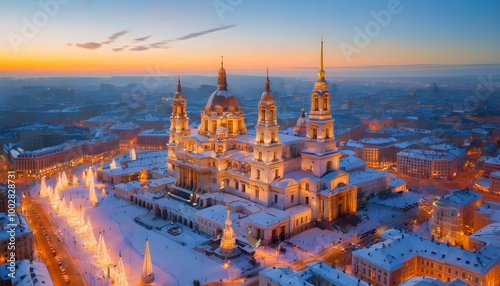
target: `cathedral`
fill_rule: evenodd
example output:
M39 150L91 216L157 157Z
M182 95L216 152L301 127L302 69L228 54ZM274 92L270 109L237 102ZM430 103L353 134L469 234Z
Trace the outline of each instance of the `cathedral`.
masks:
M228 89L228 82L225 68L222 60L218 74L217 89L210 95L204 108L201 112L201 122L198 128L190 128L186 107L188 103L183 95L180 79L178 79L177 90L172 101L172 112L170 119L168 154L168 172L175 180L168 193L169 196L182 201L193 208L200 210L223 203L213 199L215 193L221 194L260 206L261 212L278 218L272 222L261 214L253 214L254 219L248 219L249 233L256 239L260 239L266 243L297 234L311 226L317 221L330 223L337 218L355 213L357 201L356 187L349 184L349 174L339 170L339 160L342 155L338 149L334 134L334 120L331 114L331 98L323 67L323 41L321 43L320 69L310 97L311 107L308 115L303 111L295 130L304 136L295 136L280 134L277 116L277 107L272 92L268 72L264 84L263 91L257 106L258 116L254 135L247 134L244 112L238 104L237 96ZM284 213L288 216L286 220L279 218L278 212Z

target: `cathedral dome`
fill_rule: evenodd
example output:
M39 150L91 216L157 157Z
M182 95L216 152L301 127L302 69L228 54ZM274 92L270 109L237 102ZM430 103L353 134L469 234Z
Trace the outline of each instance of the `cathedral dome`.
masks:
M223 111L229 111L229 107L233 107L235 110L239 109L239 104L238 106L237 100L234 94L227 89L226 74L225 70L223 66L223 62L221 58L221 66L218 72L218 76L217 89L212 93L207 102L206 106L212 108L210 109L216 110L218 106L222 107Z
M227 89L223 90L217 89L212 93L207 102L206 106L211 108L215 110L217 106L218 106L222 107L224 111L228 111L229 107L233 107L238 110L239 106L237 102L236 96L228 90Z

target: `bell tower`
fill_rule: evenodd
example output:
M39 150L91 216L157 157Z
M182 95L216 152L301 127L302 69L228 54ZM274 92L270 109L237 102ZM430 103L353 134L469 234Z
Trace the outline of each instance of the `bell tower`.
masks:
M189 135L189 119L186 112L186 101L184 96L182 92L180 77L178 76L177 88L176 92L172 101L172 113L170 117L169 142L171 144L177 144L179 141L181 136Z
M266 146L276 145L280 145L280 140L278 135L279 127L277 123L276 106L270 87L270 82L267 69L267 74L263 92L260 100L258 106L258 119L255 127L256 129L256 136L255 143Z
M317 177L321 177L325 174L331 171L339 170L339 162L340 154L337 148L337 142L334 137L334 120L331 114L331 106L329 89L327 81L325 79L325 73L323 65L323 39L321 39L320 64L320 68L318 72L318 78L314 85L311 96L311 107L310 112L306 120L306 136L304 144L305 149L302 152L302 170L311 172Z

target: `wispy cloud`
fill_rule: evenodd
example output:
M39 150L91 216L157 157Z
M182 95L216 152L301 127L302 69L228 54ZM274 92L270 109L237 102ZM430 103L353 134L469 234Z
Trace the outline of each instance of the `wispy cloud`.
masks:
M236 26L236 24L232 24L234 25L228 25L220 27L201 31L188 34L175 39L176 40L178 41L185 40L201 36L211 33L227 29L231 28Z
M172 41L168 40L164 40L166 41L157 42L150 44L150 46L149 47L153 49L162 48L168 48L168 46L165 46L170 42Z
M128 30L124 30L115 33L110 36L109 36L107 41L103 41L102 44L109 44L115 42L116 40L129 32Z
M215 28L200 31L187 34L174 39L171 39L137 46L129 47L129 45L125 45L121 47L111 49L115 52L119 52L127 49L131 51L143 51L151 49L167 49L171 48L168 44L172 42L182 41L206 35L207 34L216 32L232 28L236 26L236 24L231 25L227 25ZM113 43L123 36L130 32L128 30L124 30L111 34L107 40L99 42L75 43L67 43L67 46L74 46L90 50L94 50ZM140 43L146 41L152 37L151 35L148 36L140 37L132 39L132 44Z
M128 50L135 51L142 51L147 50L150 48L146 46L136 46L131 48Z
M144 36L146 37L142 37L133 39L133 42L136 43L144 41L150 38L152 36Z
M94 42L89 42L85 43L75 43L75 44L77 47L86 49L93 50L100 48L102 45L102 44Z

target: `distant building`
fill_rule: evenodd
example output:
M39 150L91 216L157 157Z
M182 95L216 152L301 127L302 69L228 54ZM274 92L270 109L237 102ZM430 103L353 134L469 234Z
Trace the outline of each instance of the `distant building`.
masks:
M25 285L31 285L36 286L40 285L47 286L55 286L52 280L46 265L42 262L25 259L21 260L16 260L15 265L15 278L8 275L12 272L7 268L11 266L10 263L6 263L0 264L0 285L4 286Z
M0 213L0 263L6 263L10 256L13 250L15 250L15 259L20 260L24 259L33 260L34 256L34 249L33 233L29 226L25 217L19 213L15 213L14 216L9 216L8 213ZM10 232L11 226L9 225L14 225L15 233L13 233L16 241L12 241ZM15 249L12 249L12 245L14 245Z
M305 269L297 272L288 267L282 266L275 266L264 269L259 272L259 286L275 286L296 285L315 286L313 285L330 286L368 286L368 283L358 278L328 264L323 262L314 262L307 265Z
M498 170L490 173L489 177L490 179L490 183L489 192L495 193L496 194L500 194L500 170Z
M137 135L137 139L136 146L141 149L155 149L162 150L166 149L169 141L169 133L165 130L150 129L141 132Z
M8 144L4 145L4 151L7 155L9 161L13 167L20 176L39 178L41 176L49 176L57 172L82 163L88 159L92 162L93 158L100 157L107 153L117 150L119 146L119 139L117 135L110 133L104 133L94 134L90 139L72 140L57 145L29 151L22 148L17 144Z
M155 169L167 167L165 158L169 152L165 151L157 151L149 150L151 151L142 150L136 153L136 160L132 160L129 155L121 156L114 159L117 165L117 168L111 169L110 165L104 167L97 172L97 179L102 182L114 184L126 183L127 182L139 180L142 172L146 177L145 180L151 177L151 171Z
M465 190L459 190L451 193L434 202L430 224L431 233L437 240L446 241L454 245L462 245L466 242L466 237L474 231L474 212L482 205L482 195L473 191Z
M489 178L490 174L495 171L500 171L500 156L499 156L488 159L484 163L484 172L483 176L487 178Z
M371 197L383 191L390 189L390 175L389 173L372 169L367 169L363 171L357 171L350 174L350 183L356 186L358 190L358 199L366 199Z
M356 154L356 156L365 161L368 168L379 169L386 169L396 164L395 144L399 141L395 138L391 137L389 138L366 138L356 141L351 140L346 142L345 146L352 149Z
M128 122L124 123L119 123L115 124L109 128L109 132L111 132L117 134L120 138L120 143L129 144L134 144L136 140L136 138L140 131L140 126L132 122Z
M9 204L9 192L8 185L6 184L0 183L0 213L7 213L10 208L11 208L11 204ZM20 212L21 210L21 201L19 197L19 193L15 191L15 203L14 208L16 212Z
M492 245L488 245L475 252L465 250L455 246L430 240L411 233L407 233L397 230L391 229L380 234L383 240L369 247L359 249L354 251L352 255L352 274L373 285L380 286L387 286L398 285L415 276L423 276L436 278L448 283L457 279L474 286L496 286L500 284L500 249Z
M457 149L447 149L443 151L418 149L408 149L397 153L397 165L398 171L402 174L417 177L439 179L439 178L448 179L455 177L460 170L462 170L465 156L465 151L462 149L455 148Z

